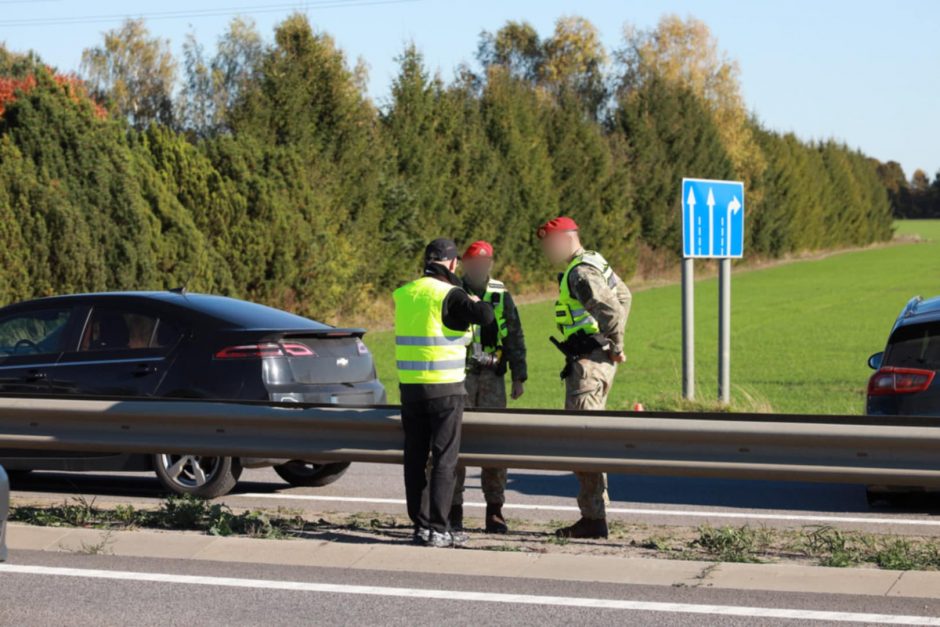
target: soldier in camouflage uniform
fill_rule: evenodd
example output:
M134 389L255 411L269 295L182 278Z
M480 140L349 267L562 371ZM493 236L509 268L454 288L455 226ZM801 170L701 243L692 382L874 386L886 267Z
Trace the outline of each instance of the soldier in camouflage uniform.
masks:
M581 244L576 223L568 217L558 217L544 224L537 232L544 252L552 264L565 267L559 278L559 296L555 308L555 321L565 340L557 345L565 354L566 366L562 373L565 384L565 410L603 410L619 363L625 361L623 350L624 334L632 297L628 288L599 253L585 250ZM575 538L607 538L606 506L608 502L606 474L591 472L578 472L579 487L578 502L582 518L574 524L556 531L556 536Z
M525 341L517 309L511 296L504 284L490 277L493 264L493 248L488 242L478 241L470 245L462 258L465 291L493 304L496 322L483 328L473 327L474 337L468 351L468 368L465 384L468 392L467 407L488 408L505 408L507 404L505 378L507 367L511 372L511 394L513 401L522 395L527 377ZM487 533L506 533L508 529L502 511L507 475L505 468L482 468L481 483L486 505L485 529ZM463 514L463 496L466 468L460 465L457 470L457 479L450 519L451 527L461 529Z

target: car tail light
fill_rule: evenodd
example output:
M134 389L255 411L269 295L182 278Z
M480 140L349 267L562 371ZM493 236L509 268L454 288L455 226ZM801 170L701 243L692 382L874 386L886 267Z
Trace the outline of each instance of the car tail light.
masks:
M301 343L291 342L278 343L271 342L267 343L250 344L226 347L218 351L215 355L215 359L258 359L269 357L287 356L292 357L315 357L316 353L307 346Z
M357 351L360 356L364 355L369 354L369 350L362 340L357 338L356 343L357 347Z
M287 356L296 357L311 357L316 356L316 353L309 347L303 343L291 342L281 343L281 348Z
M935 375L935 371L909 368L885 367L879 370L870 378L868 386L868 396L904 394L920 392L926 390L932 382Z

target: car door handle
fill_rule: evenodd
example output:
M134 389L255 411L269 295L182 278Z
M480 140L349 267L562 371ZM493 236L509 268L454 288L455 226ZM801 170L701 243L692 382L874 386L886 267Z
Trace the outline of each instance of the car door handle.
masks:
M29 382L36 382L44 380L47 378L47 374L44 372L36 370L32 370L27 372L26 376L24 377L24 381Z
M149 364L139 364L134 371L134 376L144 376L156 373L157 371L157 367L153 365Z

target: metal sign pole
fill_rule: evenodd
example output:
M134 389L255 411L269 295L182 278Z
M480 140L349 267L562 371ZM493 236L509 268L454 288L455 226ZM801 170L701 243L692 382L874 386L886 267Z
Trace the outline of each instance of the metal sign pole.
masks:
M684 257L682 261L682 352L683 399L694 400L695 389L694 360L694 258Z
M718 384L718 393L719 401L724 404L730 403L730 321L731 299L731 258L721 258L719 262L719 326L718 333L719 337Z
M683 398L693 400L694 394L693 263L695 258L719 259L719 293L718 398L722 404L730 403L730 300L731 258L742 258L744 251L744 182L691 178L683 178L681 192L683 239L682 282L683 384Z

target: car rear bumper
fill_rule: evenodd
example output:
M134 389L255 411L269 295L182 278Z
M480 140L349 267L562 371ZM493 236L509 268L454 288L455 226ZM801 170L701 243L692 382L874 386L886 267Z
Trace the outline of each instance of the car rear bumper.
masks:
M937 392L932 389L927 392L908 394L868 396L866 404L866 415L875 416L935 416L940 415L940 404Z
M292 384L278 385L268 384L267 389L271 400L277 402L289 402L319 404L358 405L384 404L387 400L385 389L377 379L365 382L350 384Z

